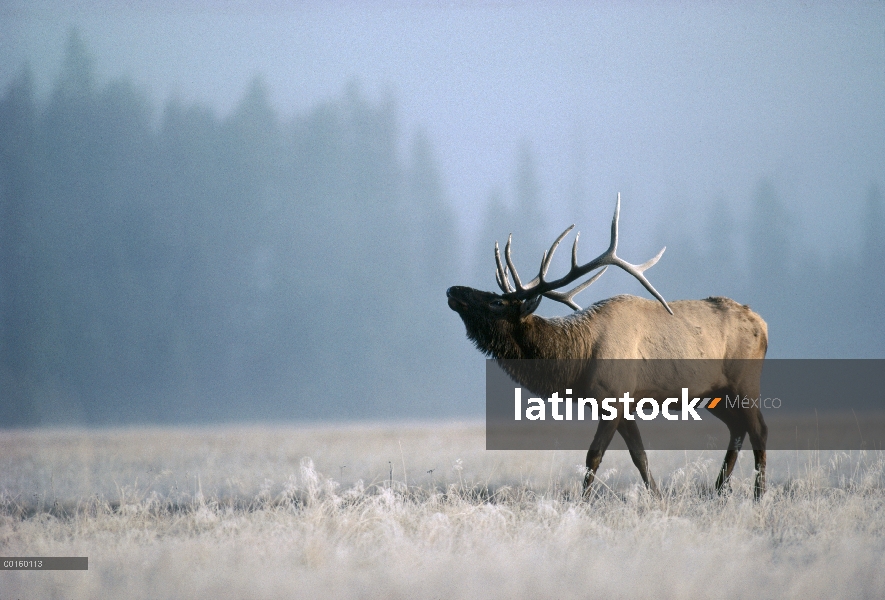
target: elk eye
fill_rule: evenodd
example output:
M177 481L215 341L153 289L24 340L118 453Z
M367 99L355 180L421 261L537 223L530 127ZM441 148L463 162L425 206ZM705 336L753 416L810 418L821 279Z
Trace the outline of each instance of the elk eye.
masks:
M503 301L499 299L498 299L491 302L491 306L498 307L502 307L505 305Z

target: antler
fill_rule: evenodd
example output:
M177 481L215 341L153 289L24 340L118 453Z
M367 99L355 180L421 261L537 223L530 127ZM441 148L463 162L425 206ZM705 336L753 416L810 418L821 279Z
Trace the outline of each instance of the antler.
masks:
M664 307L671 315L673 312L664 299L642 273L656 264L666 249L666 246L654 257L641 265L634 265L625 261L616 255L620 201L619 193L612 222L610 247L602 254L584 265L579 266L577 260L577 246L580 233L576 234L572 250L571 270L563 277L549 283L546 279L547 272L554 253L560 243L575 226L570 226L556 239L548 251L544 252L538 276L526 284L522 284L511 258L511 246L512 236L509 236L505 249L506 266L502 263L497 241L495 247L496 269L496 281L506 297L522 300L540 299L541 295L565 304L576 310L581 308L572 300L575 296L597 280L605 271L609 265L617 266L634 276ZM605 267L588 280L580 284L567 292L554 291L601 267ZM515 287L511 286L509 274L512 274Z

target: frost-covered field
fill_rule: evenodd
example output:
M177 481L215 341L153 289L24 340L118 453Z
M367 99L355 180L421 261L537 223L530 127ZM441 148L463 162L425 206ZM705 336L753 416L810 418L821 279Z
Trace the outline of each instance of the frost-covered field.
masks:
M581 452L486 452L481 424L449 424L282 428L142 429L103 431L48 430L0 432L0 556L89 556L89 571L0 571L0 598L481 598L610 598L659 597L698 598L885 598L885 454L770 452L768 492L761 503L751 501L752 454L743 452L730 496L716 497L708 493L724 452L650 452L651 466L666 496L661 502L646 495L626 452L610 452L605 456L593 501L579 500Z

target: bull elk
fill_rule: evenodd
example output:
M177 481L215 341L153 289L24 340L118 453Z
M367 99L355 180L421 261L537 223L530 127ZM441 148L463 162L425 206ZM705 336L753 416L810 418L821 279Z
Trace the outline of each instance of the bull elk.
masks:
M692 383L705 388L702 395L713 397L726 395L755 398L760 395L760 370L744 368L748 358L760 365L767 349L767 324L747 306L721 296L667 303L642 273L657 263L665 248L641 266L628 263L616 255L620 201L619 194L612 222L610 248L594 259L580 266L577 259L578 233L572 246L571 268L565 276L549 282L546 275L556 248L574 226L567 228L543 255L538 276L523 285L511 259L511 237L507 240L503 264L497 242L495 246L496 278L501 294L457 286L447 289L448 306L462 318L468 337L482 353L500 361L512 379L538 394L538 384L511 359L716 359L717 368ZM728 406L722 402L709 411L727 425L730 435L726 455L716 482L716 491L721 491L731 474L746 435L750 437L756 470L754 494L757 499L764 493L767 429L759 407ZM601 460L616 431L621 434L647 488L655 495L661 494L650 472L637 421L625 418L625 410L621 402L614 420L601 420L586 456L586 473L582 487L587 495ZM583 310L573 301L575 296L599 278L611 264L632 274L658 301L622 294L596 303ZM660 399L671 392L675 376L650 370L643 371L635 380L634 397L649 396ZM586 373L553 382L557 389L582 388L595 398L613 396L612 383L598 373ZM545 318L533 314L544 297L563 303L577 311L565 317ZM556 291L597 270L602 269L567 292Z

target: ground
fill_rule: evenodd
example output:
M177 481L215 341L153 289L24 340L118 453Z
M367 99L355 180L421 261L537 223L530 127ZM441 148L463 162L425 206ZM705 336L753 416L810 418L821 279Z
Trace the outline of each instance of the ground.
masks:
M582 452L486 452L481 423L438 423L432 424L88 430L0 431L0 556L89 556L89 571L0 571L0 598L394 598L608 598L612 597L763 598L885 598L885 452L770 452L768 490L761 503L752 501L752 454L743 451L730 493L719 497L710 491L724 451L648 453L665 498L657 501L646 493L626 452L607 453L591 501L580 500Z

